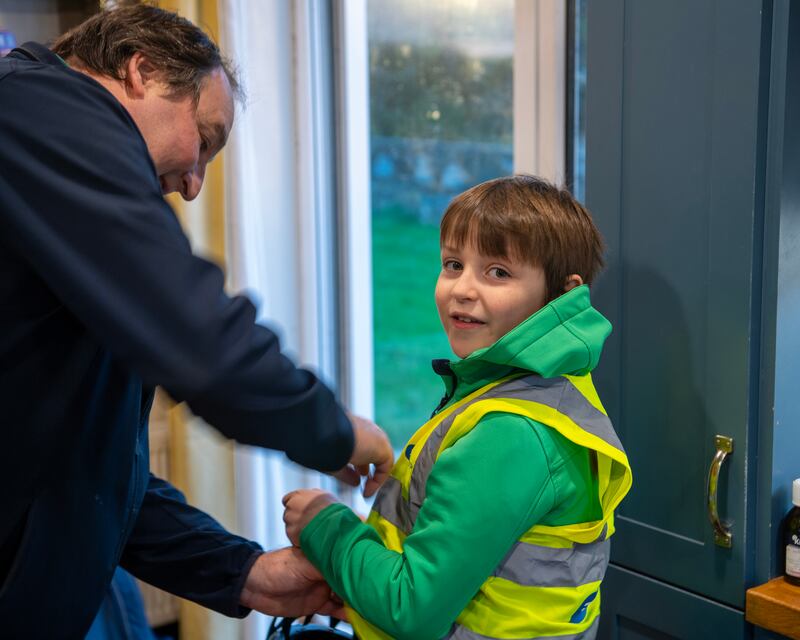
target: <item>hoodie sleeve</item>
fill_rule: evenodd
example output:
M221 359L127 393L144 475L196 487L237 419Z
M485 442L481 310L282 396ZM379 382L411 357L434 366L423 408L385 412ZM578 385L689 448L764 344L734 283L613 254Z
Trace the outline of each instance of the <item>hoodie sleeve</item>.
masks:
M252 566L262 552L260 545L230 533L212 517L187 503L182 493L165 481L150 474L148 487L134 527L124 549L120 565L136 577L169 592L226 615L234 617L244 617L250 610L239 603L242 589Z
M545 448L527 418L492 413L467 435L441 454L428 479L426 497L411 534L405 539L403 554L386 549L375 531L343 505L331 505L316 516L301 534L301 547L336 592L363 617L396 639L441 638L482 584L501 561L521 534L542 518L554 505L555 493Z
M217 266L194 255L174 213L162 197L159 181L144 141L126 110L100 85L81 74L44 65L22 66L1 81L0 218L3 245L13 247L59 300L98 341L150 385L160 385L227 436L244 443L286 451L293 461L322 471L344 467L354 448L352 426L330 390L310 372L298 368L282 354L276 334L257 324L254 306L245 298L225 295L223 274ZM19 113L37 126L19 127Z

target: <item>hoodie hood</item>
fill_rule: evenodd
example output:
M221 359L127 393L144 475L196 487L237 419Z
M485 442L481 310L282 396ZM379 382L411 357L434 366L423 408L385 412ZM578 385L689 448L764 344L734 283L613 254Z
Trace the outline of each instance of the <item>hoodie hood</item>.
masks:
M546 378L564 375L585 375L596 367L605 341L611 331L611 323L591 305L589 287L583 284L560 296L546 305L488 347L476 351L463 359L450 362L450 369L456 378L448 374L443 375L449 396L455 383L457 393L450 400L455 401L490 382L518 370L526 370Z

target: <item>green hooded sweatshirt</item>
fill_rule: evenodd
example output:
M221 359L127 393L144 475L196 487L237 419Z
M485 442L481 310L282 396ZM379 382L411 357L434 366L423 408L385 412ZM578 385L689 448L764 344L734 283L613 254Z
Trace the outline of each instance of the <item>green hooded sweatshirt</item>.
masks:
M575 444L548 427L523 416L493 412L484 417L475 428L440 455L427 481L425 500L412 532L405 540L403 554L386 549L377 533L344 505L334 504L321 511L301 533L301 548L339 596L364 617L391 636L402 639L441 638L523 533L536 524L561 525L595 520L601 517L596 475L592 473L588 450ZM449 365L453 375L444 375L449 400L441 408L460 400L477 389L510 373L526 370L547 377L585 374L595 367L612 325L591 306L588 286L581 286L557 298L491 345Z

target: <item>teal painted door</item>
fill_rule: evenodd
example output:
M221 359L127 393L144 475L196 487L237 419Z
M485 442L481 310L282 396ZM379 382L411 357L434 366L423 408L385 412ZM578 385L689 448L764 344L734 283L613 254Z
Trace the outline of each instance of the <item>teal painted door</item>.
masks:
M747 477L752 444L747 440L756 416L759 322L761 214L759 195L761 124L759 107L764 81L762 62L762 3L750 0L593 0L588 3L586 122L586 200L608 243L608 269L594 288L595 303L615 325L595 378L631 460L635 485L618 512L612 559L615 565L736 607L743 608L747 549L751 548ZM732 548L716 546L706 507L707 478L718 434L734 439L734 451L721 468L718 513L731 526Z
M603 589L603 606L598 637L602 640L735 640L749 637L749 631L743 612L735 608L717 603L710 599L663 583L634 572L612 565L605 578ZM612 596L612 607L606 607L607 592Z

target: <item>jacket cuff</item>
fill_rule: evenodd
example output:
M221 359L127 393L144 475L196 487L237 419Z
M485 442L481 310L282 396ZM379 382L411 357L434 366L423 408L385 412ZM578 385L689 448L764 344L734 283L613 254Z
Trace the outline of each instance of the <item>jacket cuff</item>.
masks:
M234 586L233 592L236 597L236 602L231 608L230 616L237 618L244 618L251 612L251 608L241 605L241 595L250 572L258 558L265 552L259 549L254 551L248 558L244 564L240 575Z
M352 510L342 503L336 502L325 507L304 527L300 534L300 547L307 557L323 574L326 579L332 578L329 574L332 545L335 541L336 535L345 520L351 518L361 524L361 520Z

